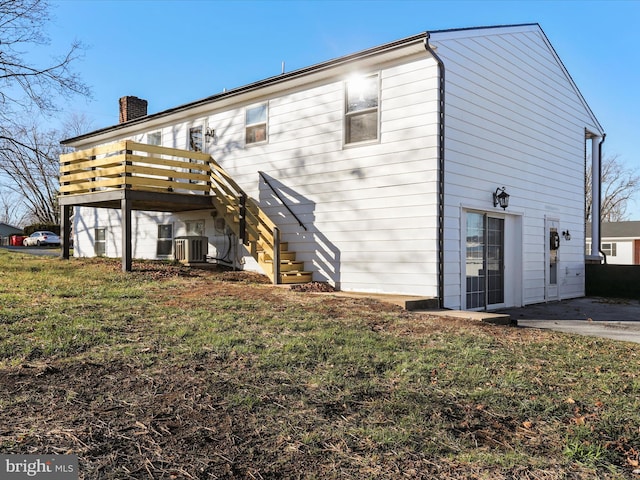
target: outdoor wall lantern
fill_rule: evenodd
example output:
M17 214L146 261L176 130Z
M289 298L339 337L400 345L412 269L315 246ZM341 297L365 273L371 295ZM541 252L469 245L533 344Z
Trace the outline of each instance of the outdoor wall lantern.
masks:
M209 140L215 140L215 129L211 128L206 128L205 135L206 139Z
M493 195L493 201L494 207L501 206L504 210L508 207L510 195L505 192L505 186L501 188L497 188Z
M563 231L562 234L565 240L567 241L571 240L571 235L569 231L570 230L565 230L567 231Z

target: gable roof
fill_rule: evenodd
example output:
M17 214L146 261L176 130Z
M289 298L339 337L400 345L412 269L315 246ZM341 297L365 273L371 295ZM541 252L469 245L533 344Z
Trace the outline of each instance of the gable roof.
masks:
M601 222L601 237L603 238L607 237L616 238L640 238L640 221L624 221L620 222ZM591 225L587 223L587 232L590 232Z
M15 234L22 234L23 230L17 227L1 222L0 223L0 236L3 236Z
M413 53L423 52L428 56L428 51L424 47L424 43L429 37L433 41L446 40L460 35L465 36L476 34L481 35L490 30L503 32L510 30L514 32L535 30L541 33L545 42L566 76L572 87L597 126L603 131L584 98L548 40L538 23L528 23L523 24L471 27L429 31L330 60L307 67L264 79L256 82L219 93L159 112L107 127L61 141L62 145L73 146L84 141L99 140L95 138L121 130L126 130L144 123L159 123L164 119L172 115L209 106L213 104L222 104L242 95L250 95L255 92L276 88L284 83L289 84L302 81L313 75L318 76L336 68L356 61L375 58L379 63L381 55L384 59L396 58ZM401 50L414 46L406 53Z

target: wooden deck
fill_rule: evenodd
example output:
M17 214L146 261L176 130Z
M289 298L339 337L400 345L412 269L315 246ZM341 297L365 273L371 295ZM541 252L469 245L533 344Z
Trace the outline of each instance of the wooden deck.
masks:
M131 212L135 210L169 212L180 212L210 209L223 217L239 239L248 249L274 283L302 283L311 281L311 272L292 269L290 262L296 259L293 252L281 252L278 227L209 154L144 144L127 140L60 155L60 190L59 203L61 207L63 258L69 258L70 220L70 209L74 206L121 209L122 233L123 270L131 271Z

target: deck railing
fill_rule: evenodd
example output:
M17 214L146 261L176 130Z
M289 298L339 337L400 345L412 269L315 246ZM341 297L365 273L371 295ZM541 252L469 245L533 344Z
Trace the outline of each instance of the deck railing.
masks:
M60 160L60 192L63 196L88 194L96 192L120 189L142 190L163 193L209 195L212 199L212 204L239 238L249 249L252 255L272 280L277 283L280 277L279 262L270 260L279 253L279 241L276 233L277 227L221 166L208 154L139 143L127 140L61 155Z
M128 189L187 194L209 195L211 188L211 168L209 164L211 157L202 153L143 144L131 141L123 141L61 155L60 160L60 195L70 195L117 189Z

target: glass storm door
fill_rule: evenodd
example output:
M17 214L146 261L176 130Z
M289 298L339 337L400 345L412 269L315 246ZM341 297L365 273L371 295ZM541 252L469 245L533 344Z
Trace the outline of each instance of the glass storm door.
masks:
M473 309L486 308L491 305L504 304L504 219L489 216L485 214L473 212L467 212L466 221L466 309Z
M547 241L547 245L546 249L547 253L546 289L545 300L549 301L558 300L559 296L558 281L558 251L560 243L559 231L559 220L547 218L545 221L547 234L546 237Z

